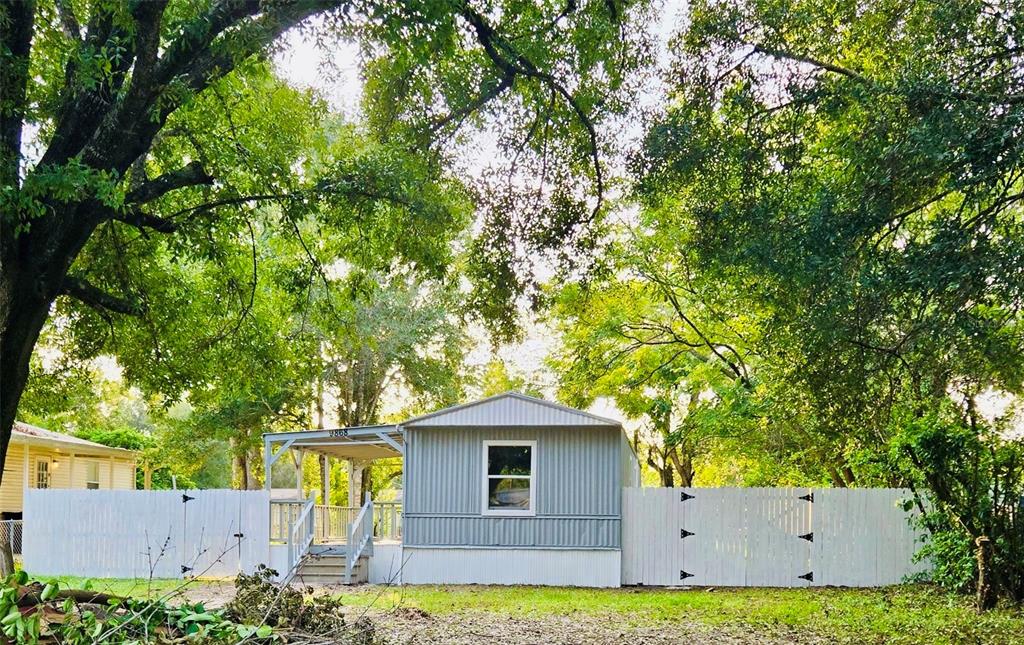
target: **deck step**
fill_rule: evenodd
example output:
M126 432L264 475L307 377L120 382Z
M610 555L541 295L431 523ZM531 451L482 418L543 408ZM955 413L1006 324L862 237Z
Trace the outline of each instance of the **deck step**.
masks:
M307 555L300 566L294 581L301 584L312 584L316 585L331 584L344 584L345 574L345 556L335 555ZM368 558L364 556L359 558L352 572L352 584L366 582L368 578Z

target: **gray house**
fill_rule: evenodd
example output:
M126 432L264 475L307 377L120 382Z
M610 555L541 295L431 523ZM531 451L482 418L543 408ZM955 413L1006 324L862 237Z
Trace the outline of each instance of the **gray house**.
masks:
M342 508L317 505L311 500L274 501L283 520L271 524L280 546L275 568L315 581L343 580L398 581L409 584L473 583L619 586L621 578L622 487L639 485L639 464L618 422L520 394L511 392L424 415L393 425L264 435L267 467L283 453L274 446L351 460L353 474L369 459L398 456L403 459L402 503L368 500Z

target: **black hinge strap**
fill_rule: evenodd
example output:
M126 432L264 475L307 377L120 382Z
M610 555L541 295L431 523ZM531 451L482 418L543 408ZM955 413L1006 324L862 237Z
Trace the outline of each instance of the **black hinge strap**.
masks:
M186 494L182 494L182 502L185 503L195 499L195 498Z
M799 499L813 503L814 501L814 494L813 492L806 495L800 496Z
M683 539L687 537L695 535L696 534L685 529L680 529L680 539Z
M798 536L801 539L805 540L809 542L813 542L814 540L814 534L815 533L811 532L810 533L802 534Z
M688 492L682 491L680 493L680 501L682 502L695 498L695 496L687 493Z
M691 577L694 577L695 574L690 573L683 570L680 570L680 580L684 580Z
M814 579L813 571L812 571L805 574L801 575L798 576L799 579L802 579L813 583Z

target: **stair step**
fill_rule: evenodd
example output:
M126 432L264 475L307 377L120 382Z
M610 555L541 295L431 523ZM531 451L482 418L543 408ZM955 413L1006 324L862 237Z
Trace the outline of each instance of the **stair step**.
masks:
M336 555L308 555L301 564L295 577L296 581L305 584L344 584L345 572L345 557ZM363 556L358 559L352 570L352 583L366 582L368 578L368 556Z

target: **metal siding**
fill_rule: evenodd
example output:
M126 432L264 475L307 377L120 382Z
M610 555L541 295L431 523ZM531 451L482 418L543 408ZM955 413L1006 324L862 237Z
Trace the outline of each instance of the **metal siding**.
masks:
M368 558L368 583L373 584L402 584L403 554L403 546L399 544L375 544L372 556Z
M561 427L533 428L480 427L476 428L451 428L407 429L407 487L405 492L404 539L406 545L469 545L545 547L615 548L620 545L619 524L621 509L621 454L618 428L573 428ZM485 440L528 440L537 442L536 516L524 518L486 517L481 514L482 445Z
M496 398L475 404L444 411L428 418L410 420L404 427L447 427L520 426L581 426L618 427L612 423L581 412L539 401L526 400L512 396Z
M500 585L544 585L594 587L620 587L621 552L617 550L587 550L412 548L406 546L403 551L402 584L477 584Z

